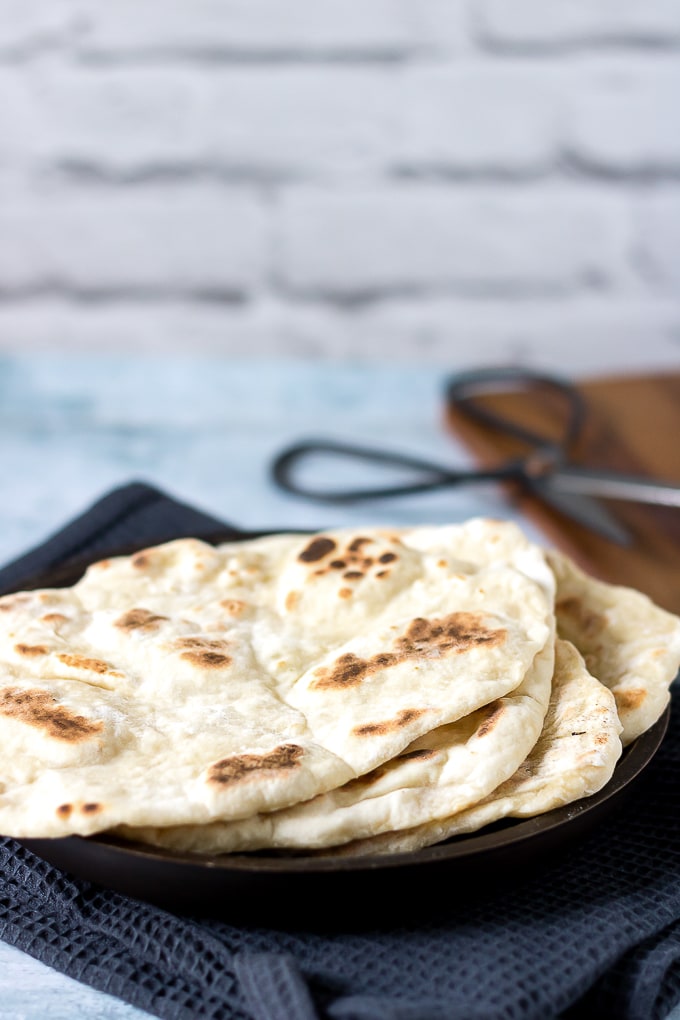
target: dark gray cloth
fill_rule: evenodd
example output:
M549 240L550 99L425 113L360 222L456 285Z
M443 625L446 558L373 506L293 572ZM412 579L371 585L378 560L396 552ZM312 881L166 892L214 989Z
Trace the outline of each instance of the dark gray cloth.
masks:
M544 1020L555 1017L659 1020L680 1000L680 703L676 689L669 730L661 748L624 805L563 854L535 864L532 875L473 891L443 919L331 932L241 926L220 920L175 915L65 875L10 839L0 840L0 938L69 975L168 1020L454 1020ZM17 590L43 570L132 547L189 534L212 538L237 534L235 530L140 483L113 492L38 549L0 571L0 590Z

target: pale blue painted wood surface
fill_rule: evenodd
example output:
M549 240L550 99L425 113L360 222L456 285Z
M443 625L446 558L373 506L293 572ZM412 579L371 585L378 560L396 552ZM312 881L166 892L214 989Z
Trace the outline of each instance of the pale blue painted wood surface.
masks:
M246 528L315 527L360 523L408 523L456 521L476 514L515 517L496 489L488 488L405 498L393 503L337 508L304 504L275 490L267 475L270 458L284 443L311 435L372 442L460 466L468 459L443 429L441 399L444 370L434 367L257 361L232 362L189 358L154 359L40 356L0 359L0 472L5 482L0 508L0 562L10 559L41 540L112 487L137 479L157 484L179 498ZM60 1020L84 1016L115 1020L133 1020L147 1015L68 979L0 942L0 1020ZM345 477L334 465L319 466L316 481L338 481Z
M493 488L441 493L364 506L333 508L307 505L278 492L268 479L267 464L280 445L310 434L381 444L451 463L464 463L465 456L441 427L443 371L432 368L277 362L230 362L205 359L45 358L40 360L0 359L0 461L4 478L9 480L0 511L0 562L40 539L109 488L134 479L144 479L164 487L177 496L246 528L327 526L331 524L459 520L478 512L507 513L506 505ZM328 481L342 477L340 464L319 465Z

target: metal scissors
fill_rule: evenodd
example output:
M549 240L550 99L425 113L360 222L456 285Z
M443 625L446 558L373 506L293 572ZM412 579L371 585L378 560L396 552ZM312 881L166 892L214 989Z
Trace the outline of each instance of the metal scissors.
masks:
M576 387L564 379L512 366L464 371L446 378L443 395L447 406L465 417L522 443L527 453L489 468L466 470L456 469L421 458L371 447L321 439L312 439L293 444L280 452L271 464L272 477L278 486L289 493L314 501L337 504L402 496L462 485L495 482L514 482L556 509L611 541L624 545L629 545L633 537L599 500L627 500L680 508L680 485L623 473L583 467L570 463L570 456L582 435L587 415L586 402ZM317 455L357 459L377 466L407 469L413 473L413 478L402 484L340 489L319 489L303 485L295 475L303 461ZM510 391L525 393L528 400L540 390L558 403L561 409L561 431L556 435L533 430L485 406L483 396Z

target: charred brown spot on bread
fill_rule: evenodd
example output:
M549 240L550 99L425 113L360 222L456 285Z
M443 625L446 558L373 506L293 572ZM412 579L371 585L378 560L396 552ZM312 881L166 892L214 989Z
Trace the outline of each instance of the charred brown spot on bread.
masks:
M382 570L378 572L377 572L375 576L380 579L388 577L390 575L390 571L388 570Z
M348 571L343 574L343 578L349 580L355 580L362 579L364 576L363 572L354 570Z
M200 636L190 636L179 638L175 643L175 647L181 649L221 651L225 650L229 647L227 642L221 639L211 639Z
M439 618L428 619L420 617L413 619L404 636L398 639L397 646L402 653L410 658L425 654L429 651L448 652L452 651L459 653L480 645L497 646L505 641L507 633L504 628L489 628L484 622L482 615L477 613L462 611Z
M397 657L389 654L376 656L370 659L364 659L357 656L353 653L345 653L338 658L331 668L321 667L314 672L316 677L311 686L315 688L341 688L354 686L360 683L368 676L397 661Z
M504 628L491 629L486 626L478 613L460 612L445 617L432 619L416 618L410 624L405 634L396 639L396 651L379 652L366 660L352 653L344 653L330 667L321 667L315 670L311 688L342 688L359 684L366 678L381 670L404 662L427 658L444 653L462 653L478 645L501 645L507 636Z
M646 690L639 688L615 690L614 694L617 706L620 709L633 710L639 708L646 698Z
M13 649L20 655L24 657L31 658L40 657L48 654L48 648L43 645L31 645L23 643L16 643Z
M480 737L487 735L494 728L501 717L504 713L505 707L501 701L492 703L487 710L488 713L475 733Z
M219 785L225 785L243 780L254 774L264 771L271 771L288 770L297 767L304 753L303 748L295 744L283 744L268 752L262 754L246 753L223 759L211 765L208 771L207 782Z
M103 805L99 803L95 802L88 802L83 804L80 810L82 813L92 815L98 813L103 809Z
M220 606L226 610L229 615L236 617L240 616L246 608L246 603L242 600L235 599L225 599L220 601Z
M432 749L419 749L417 750L406 751L396 756L396 761L417 760L425 760L437 756L438 752Z
M329 565L331 569L337 570L344 569L347 565L346 560L340 559L336 559L331 561Z
M55 612L46 614L42 618L42 622L57 624L67 622L69 618L65 614Z
M425 760L438 756L438 751L430 749L406 751L398 755L389 762L380 765L369 772L356 777L345 784L344 789L358 789L365 788L374 784L394 769L401 762L412 760ZM373 735L377 732L387 732L382 729L378 730L374 728L369 732L358 735ZM381 727L386 724L376 724Z
M300 593L294 590L287 593L285 600L285 607L288 612L293 611L299 600Z
M392 552L387 552L382 554L378 559L381 564L386 564L391 563L398 559L397 555Z
M332 539L326 536L318 536L311 541L299 555L298 558L301 562L308 563L316 562L324 558L336 549L336 542Z
M187 651L182 653L180 657L185 660L196 666L207 669L216 669L223 668L231 664L231 658L220 653L209 651Z
M225 667L231 664L231 657L225 653L229 646L226 641L206 638L197 636L193 637L179 638L173 646L181 651L180 658L196 666L207 669L217 669Z
M104 559L99 561L98 561L92 565L94 568L106 570L111 566L111 559Z
M69 803L65 803L60 805L56 808L56 814L63 818L68 818L72 812L73 806Z
M181 652L179 658L191 663L195 666L200 666L204 669L220 669L231 664L230 656L223 654L228 647L225 641L209 641L205 639L190 639L185 643L177 642L177 647L186 650Z
M354 553L361 552L364 545L369 544L373 541L370 537L362 536L356 536L351 542L348 547L349 552Z
M131 561L132 565L135 569L143 570L148 568L151 564L151 557L148 551L141 551L133 556Z
M352 597L353 593L352 589L345 587L338 590L338 596L343 599L347 599Z
M120 617L114 624L117 628L127 631L139 630L148 631L157 629L160 623L168 619L168 617L156 614L149 610L140 607L131 609Z
M22 689L18 688L5 688L0 691L0 714L45 731L50 737L69 743L77 743L89 739L102 731L105 724L99 720L94 721L76 714L57 702L55 698L46 691L39 688Z
M559 625L567 627L576 626L585 638L593 638L607 626L607 617L590 609L586 603L576 596L569 596L558 599L555 605L555 609Z
M403 709L393 719L385 720L374 723L363 724L353 728L352 733L357 736L372 736L381 735L401 729L422 716L428 710L411 708L413 709Z
M90 658L77 654L62 653L58 656L59 660L66 665L75 669L80 669L99 674L109 674L120 675L111 668L110 664L102 660Z

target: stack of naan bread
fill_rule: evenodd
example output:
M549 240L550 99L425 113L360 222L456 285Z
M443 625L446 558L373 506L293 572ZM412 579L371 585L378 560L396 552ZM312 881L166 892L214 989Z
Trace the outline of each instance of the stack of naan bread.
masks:
M459 525L277 535L214 547L192 538L175 541L128 556L98 562L71 588L23 592L0 599L0 833L20 838L83 835L112 830L126 838L172 849L213 854L273 848L340 855L410 851L506 818L533 816L592 794L607 784L623 749L663 714L680 662L680 620L637 591L610 586L587 576L563 555L530 541L515 524L480 518Z

